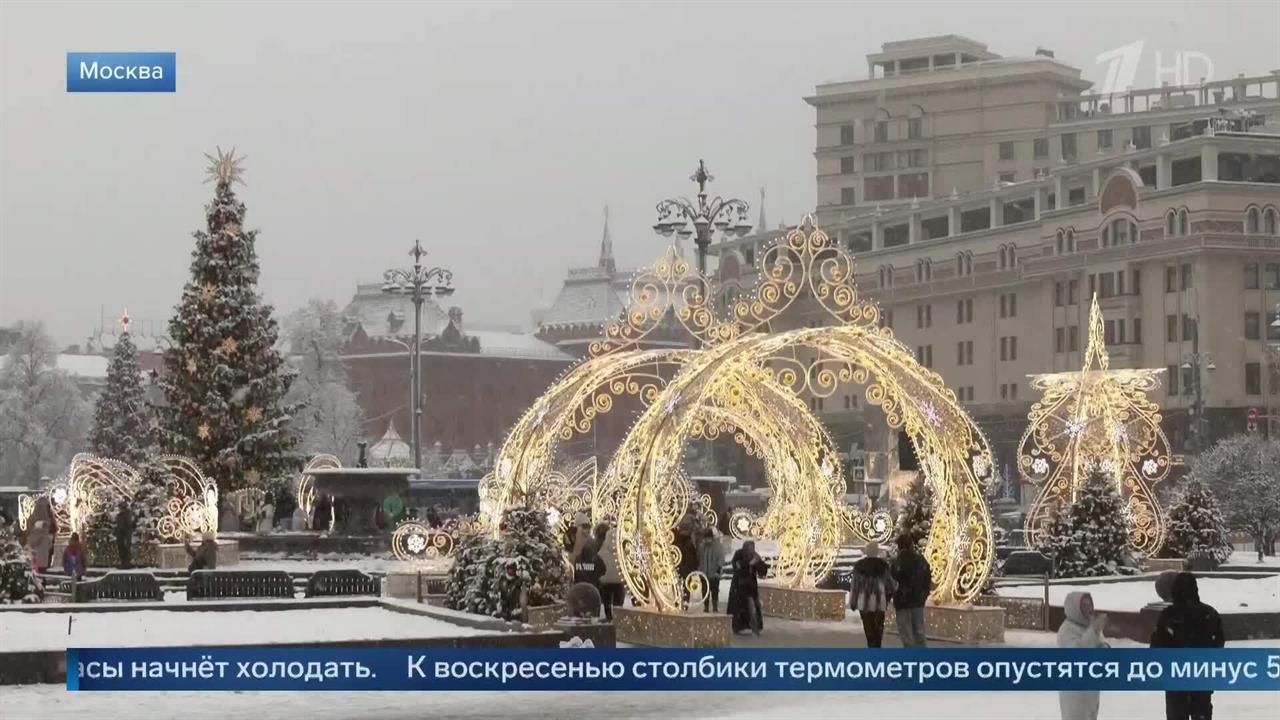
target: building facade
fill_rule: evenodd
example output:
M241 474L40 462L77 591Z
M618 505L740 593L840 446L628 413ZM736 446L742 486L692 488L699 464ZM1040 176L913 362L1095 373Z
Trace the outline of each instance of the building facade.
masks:
M1089 85L1077 71L1049 57L999 58L974 41L950 36L888 44L868 58L872 79L820 86L808 101L817 111L818 222L858 263L857 286L882 307L883 320L922 363L937 370L988 433L1002 478L1016 476L1016 449L1035 395L1027 376L1079 368L1083 360L1090 298L1096 293L1102 308L1112 367L1163 367L1166 380L1156 393L1175 452L1193 452L1218 436L1243 431L1251 407L1265 423L1280 407L1272 348L1280 345L1280 237L1277 233L1280 192L1280 75L1105 96L1081 94ZM843 443L881 452L888 461L877 475L891 475L898 440L854 386L809 401ZM754 286L755 263L774 237L764 234L717 246L724 297ZM798 322L823 322L818 311Z

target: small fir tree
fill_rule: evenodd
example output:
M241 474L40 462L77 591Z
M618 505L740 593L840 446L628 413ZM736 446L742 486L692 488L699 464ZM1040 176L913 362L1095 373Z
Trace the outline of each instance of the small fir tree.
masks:
M89 438L93 451L101 456L122 461L134 467L140 467L151 453L153 443L143 382L136 349L128 329L129 320L127 312L121 321L124 328L117 341L108 368L105 386L96 401L93 424Z
M1125 573L1132 570L1127 567L1128 545L1128 523L1124 509L1124 503L1116 489L1114 478L1108 473L1093 471L1082 483L1074 503L1062 510L1052 523L1043 553L1055 552L1055 577L1092 577Z
M896 521L896 532L898 537L909 536L918 548L928 539L932 524L934 512L934 502L933 491L921 473L911 485Z
M555 539L544 511L528 509L512 509L504 514L499 538L495 539L487 533L480 533L462 540L449 578L446 593L446 605L452 609L497 617L504 617L503 599L518 590L526 593L529 606L547 605L564 599L568 581L564 556ZM506 573L509 566L514 567L514 575Z
M1192 478L1183 485L1167 513L1167 536L1160 556L1172 558L1188 558L1194 553L1208 554L1217 564L1226 561L1232 553L1232 547L1227 538L1227 528L1215 494L1202 481Z
M245 208L232 190L233 182L239 181L240 160L219 150L208 173L216 184L214 200L206 207L207 230L196 232L190 277L168 331L174 344L164 352L161 386L165 396L159 433L164 450L194 459L204 473L215 480L221 493L258 484L268 478L291 474L301 465L301 457L294 453L296 438L289 425L296 408L283 401L295 376L277 347L278 329L270 306L263 304L257 290L259 267L255 247L257 231L244 228Z
M30 557L17 538L11 525L0 521L0 604L24 603L28 604L41 603L43 595L43 585L32 570Z
M1079 548L1072 527L1070 505L1062 504L1054 511L1047 527L1035 549L1051 559L1055 577L1063 576L1061 568L1078 566L1081 561Z

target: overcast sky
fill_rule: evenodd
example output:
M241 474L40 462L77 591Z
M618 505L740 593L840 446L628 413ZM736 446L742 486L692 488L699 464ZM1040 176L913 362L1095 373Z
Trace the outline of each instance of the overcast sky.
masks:
M1041 44L1100 83L1106 70L1093 61L1100 52L1145 40L1139 84L1154 74L1154 52L1200 51L1212 59L1216 78L1280 69L1280 2L826 3L338 3L28 3L0 2L0 325L27 318L44 320L62 343L81 342L99 323L100 307L112 318L127 305L133 317L164 326L187 278L193 231L203 225L205 151L233 146L248 158L243 198L251 227L260 228L261 291L282 314L317 296L346 304L358 280L376 280L387 266L409 263L406 250L420 237L435 261L455 270L456 296L469 324L527 324L531 306L552 299L568 267L594 263L606 203L620 264L647 263L662 247L650 228L656 200L691 191L687 177L701 156L717 178L713 190L756 202L759 186L767 186L769 222L794 221L814 205L813 110L801 100L821 81L864 77L866 55L885 41L948 33L966 34L1004 55L1029 55ZM66 94L66 51L176 51L179 75L175 94Z

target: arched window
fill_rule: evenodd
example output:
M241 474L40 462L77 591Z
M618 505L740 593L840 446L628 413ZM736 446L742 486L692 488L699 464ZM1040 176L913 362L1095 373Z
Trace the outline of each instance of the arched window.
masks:
M1246 215L1246 233L1253 234L1260 232L1260 212L1256 206L1248 208Z
M1177 213L1171 208L1166 215L1165 235L1171 237L1175 235L1177 230Z
M957 276L966 276L972 274L972 253L967 251L957 253L956 260Z
M1062 230L1058 230L1056 234L1056 254L1060 255L1065 254L1064 233Z
M1002 245L999 249L999 267L1002 269L1009 267L1010 261L1009 254L1010 256L1010 249Z
M1128 221L1129 233L1129 242L1132 244L1139 242L1139 231L1136 223L1131 220Z
M1067 252L1073 254L1076 250L1076 243L1073 229L1068 229L1066 232L1066 238Z
M1104 226L1101 233L1101 247L1109 247L1110 245L1111 237L1110 226Z
M893 286L893 269L891 265L883 265L878 269L879 277L879 284L881 288L889 288Z
M1017 261L1017 250L1015 245L1008 245L1008 257L1009 267L1016 267Z
M1264 211L1263 220L1263 230L1265 234L1272 235L1276 235L1278 230L1277 209L1273 207L1269 207Z
M1182 236L1189 234L1189 220L1187 208L1183 208L1178 211L1178 234Z

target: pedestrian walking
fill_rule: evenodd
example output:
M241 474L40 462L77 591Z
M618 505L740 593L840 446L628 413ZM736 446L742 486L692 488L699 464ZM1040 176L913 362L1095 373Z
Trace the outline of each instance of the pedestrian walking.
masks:
M908 535L902 535L897 538L898 553L891 567L891 575L897 586L893 598L896 615L896 623L902 647L927 647L924 609L931 587L931 572L928 562L916 548L913 538Z
M1106 615L1095 612L1091 593L1078 591L1068 593L1063 604L1065 618L1057 632L1057 643L1060 648L1104 648L1109 646L1103 639L1102 631L1106 623ZM1059 701L1062 720L1097 720L1100 703L1100 691L1059 691Z
M854 563L851 582L850 595L851 608L859 612L868 648L881 648L882 642L886 611L896 588L888 563L881 556L879 544L873 541L867 544L864 549L864 557Z
M762 631L762 610L759 598L758 579L767 576L768 566L756 552L754 542L747 540L734 554L731 562L732 576L729 596L726 608L728 614L732 616L732 631L737 634L749 629L757 635Z
M120 501L115 518L115 525L114 529L117 552L118 567L124 569L131 568L131 551L134 522L133 517L127 502Z
M719 602L721 571L724 561L724 547L720 534L716 528L712 528L704 534L698 547L699 569L706 576L708 584L707 595L704 601L704 612L719 612Z
M63 553L62 560L63 571L74 580L79 580L83 577L87 564L86 550L78 532L73 532Z
M598 555L604 564L604 573L600 579L600 587L601 599L606 620L613 621L613 607L621 606L624 599L624 588L615 555L616 529L607 523L602 523L596 526L595 532L599 544Z
M1214 608L1199 599L1197 578L1190 572L1181 572L1173 580L1171 592L1171 604L1162 611L1158 618L1156 628L1151 637L1150 645L1154 648L1222 648L1226 643L1220 616ZM1208 720L1212 718L1212 691L1169 691L1165 693L1166 720Z

